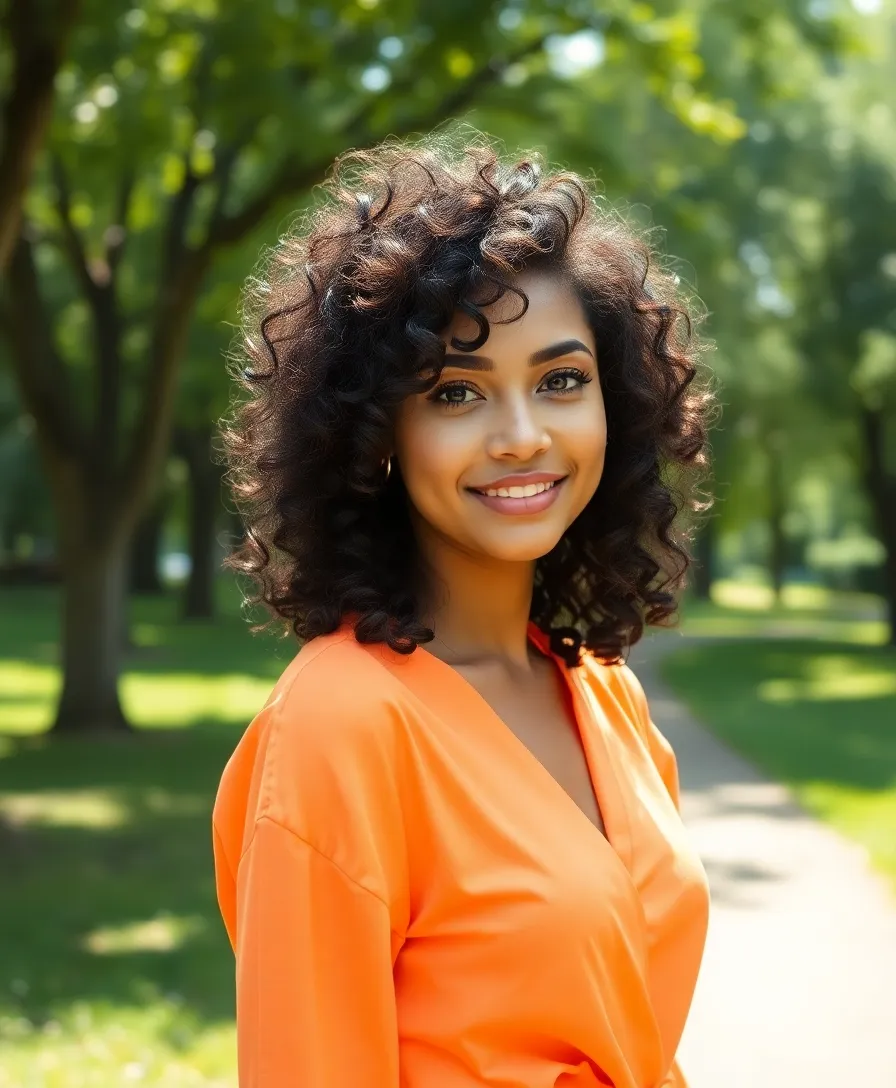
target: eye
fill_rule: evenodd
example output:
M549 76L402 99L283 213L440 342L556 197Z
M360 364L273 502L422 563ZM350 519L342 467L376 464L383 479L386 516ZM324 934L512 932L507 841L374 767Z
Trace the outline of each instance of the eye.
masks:
M456 408L465 406L472 403L474 399L482 399L475 389L465 383L455 382L443 384L428 398L436 403L449 408ZM471 399L466 399L466 393L472 394Z
M569 367L551 372L544 380L543 385L547 387L546 391L558 395L563 395L577 392L593 379L578 368Z

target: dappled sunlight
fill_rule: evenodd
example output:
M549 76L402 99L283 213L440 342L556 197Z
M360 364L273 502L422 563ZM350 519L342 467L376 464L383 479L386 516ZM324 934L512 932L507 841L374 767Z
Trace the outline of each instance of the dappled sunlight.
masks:
M136 726L171 728L188 726L201 721L248 722L260 709L274 685L270 679L234 673L221 676L213 676L186 672L145 675L132 673L125 676L121 686L122 701L127 715Z
M896 654L891 648L809 639L753 639L685 642L681 650L668 655L661 668L675 691L689 704L701 722L762 768L771 778L787 784L804 807L859 843L896 889Z
M6 699L25 700L35 697L43 699L58 692L61 680L58 669L49 665L40 665L14 659L0 659L0 693L5 704Z
M39 734L49 729L52 721L54 703L52 697L45 700L12 700L3 703L0 709L0 730L5 735L23 737Z
M61 684L60 671L53 665L36 664L16 659L2 659L0 663L0 733L21 736L38 733L49 727L53 706L58 697Z
M124 1088L130 1084L171 1088L236 1088L236 1038L231 1019L209 1023L200 1021L181 995L137 986L132 1003L75 1001L54 1008L51 1018L36 1024L22 1016L0 1012L0 1043L3 1049L3 1061L0 1065L0 1088L21 1088L33 1085L42 1088L71 1088L75 1085Z
M836 593L819 586L809 585L786 586L780 602L775 603L769 587L759 583L722 581L714 583L711 602L687 597L682 601L680 629L685 636L732 638L802 638L871 646L884 646L888 638L888 627L882 600L871 595L859 593Z
M263 705L273 686L272 678L235 672L210 675L197 672L167 672L161 673L128 672L124 675L120 687L122 703L128 719L136 726L147 728L173 728L189 726L202 721L215 721L247 724ZM15 660L0 661L0 734L15 736L36 735L49 729L60 687L59 670L52 666L31 665Z
M130 808L115 791L93 790L70 790L11 793L6 792L0 799L0 813L14 825L69 827L92 829L119 828L130 822L131 815Z
M147 815L164 817L203 816L208 810L208 799L201 796L177 794L158 787L142 789L133 787L126 789L59 790L20 792L5 792L0 799L0 813L16 826L98 829L120 829Z
M824 702L845 700L881 698L896 695L896 671L883 669L864 671L857 667L855 659L826 656L808 663L807 676L799 678L776 678L763 681L757 685L757 697L762 701L774 703L794 703L799 701Z
M773 595L771 589L765 585L746 582L733 582L718 580L712 586L712 598L714 602L723 607L753 609L759 611L769 609L773 603Z
M86 951L98 955L105 955L147 951L154 952L169 952L182 946L188 940L207 928L208 920L198 915L186 916L177 916L167 913L161 913L150 919L117 926L105 926L94 930L83 939L82 946Z
M723 608L769 611L775 608L825 612L846 611L883 613L883 605L881 599L869 594L833 591L821 585L801 584L785 584L780 602L776 604L771 586L763 583L738 580L718 579L712 585L712 600Z
M206 814L208 809L208 799L198 795L186 795L173 793L162 788L153 787L140 791L138 796L140 805L147 813L160 816L201 816Z
M699 602L685 606L682 612L680 627L682 634L689 637L737 638L742 639L805 638L870 646L885 646L888 636L887 623L881 619L852 619L840 616L806 611L729 609Z

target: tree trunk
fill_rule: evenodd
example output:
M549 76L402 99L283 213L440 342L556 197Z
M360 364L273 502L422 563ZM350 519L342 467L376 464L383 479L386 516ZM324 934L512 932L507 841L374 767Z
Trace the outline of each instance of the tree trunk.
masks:
M716 545L716 518L711 516L704 522L699 531L695 543L695 552L691 590L693 598L697 600L709 601L711 597L711 592Z
M158 502L151 508L146 517L141 520L134 535L130 556L129 582L131 591L138 594L157 596L163 594L163 587L159 574L159 555L164 525L165 510L163 502Z
M891 502L886 509L881 511L881 521L886 524L882 530L885 542L884 581L884 590L889 628L888 645L896 648L896 507Z
M122 631L126 621L126 547L119 543L104 550L97 549L68 555L63 571L62 602L62 659L63 687L53 728L55 733L124 732L129 730L119 699L118 679L123 653Z
M9 56L5 58L11 71L5 73L8 93L0 104L0 247L0 271L5 271L13 250L19 227L20 212L35 161L52 117L55 79L66 53L67 43L81 6L80 0L60 0L49 7L32 1L5 5L2 31L9 44Z
M769 574L775 603L781 602L783 589L786 559L786 537L784 531L784 519L786 511L786 503L782 473L781 460L772 448L769 460L768 482L769 486L769 524L770 536L768 560Z
M889 627L888 645L896 646L896 479L888 473L885 455L885 420L883 412L866 408L861 411L861 421L865 450L865 482L880 539L884 547L884 591Z
M184 457L188 471L189 501L189 549L191 561L190 572L184 591L182 616L186 619L211 619L215 611L215 586L217 546L215 530L221 506L220 495L221 471L211 460L210 432L206 430L191 432L179 432L176 439L176 448Z

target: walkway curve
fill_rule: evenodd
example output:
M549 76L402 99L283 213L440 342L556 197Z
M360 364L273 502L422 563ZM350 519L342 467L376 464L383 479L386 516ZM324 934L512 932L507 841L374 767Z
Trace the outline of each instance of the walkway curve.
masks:
M690 1018L678 1054L691 1088L896 1088L896 902L884 881L870 870L864 851L805 813L784 787L769 780L700 725L664 684L656 667L663 656L696 641L675 631L650 635L632 650L629 663L645 687L653 719L676 750L682 787L682 812L710 879L713 903L707 949Z

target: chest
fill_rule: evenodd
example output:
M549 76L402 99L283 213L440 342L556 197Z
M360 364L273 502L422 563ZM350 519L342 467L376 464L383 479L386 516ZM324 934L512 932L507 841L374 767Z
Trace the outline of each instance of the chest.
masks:
M534 670L532 678L524 684L504 684L481 677L467 677L470 682L518 741L565 792L598 830L606 837L606 829L591 770L576 720L575 711L569 687L556 669L546 663Z
M416 702L433 708L415 723L411 763L415 788L409 796L408 855L412 876L407 933L394 969L400 1031L410 1038L438 1022L440 1038L466 1040L463 1061L482 1054L488 1070L477 1071L476 1082L562 1084L561 1072L588 1057L607 1074L600 1082L630 1086L660 1083L664 1057L676 1050L705 935L705 893L696 873L692 878L680 837L680 820L648 753L609 692L593 691L585 680L551 676L550 667L503 683L480 672L441 665L420 676ZM519 1054L532 1054L540 1039L547 1066L542 1074L520 1076ZM500 1039L509 1057L506 1064L483 1045L483 1024ZM663 1003L667 993L682 994L668 1010ZM619 1039L629 1040L632 1052L622 1056ZM445 1000L437 1012L426 1005L437 997Z

